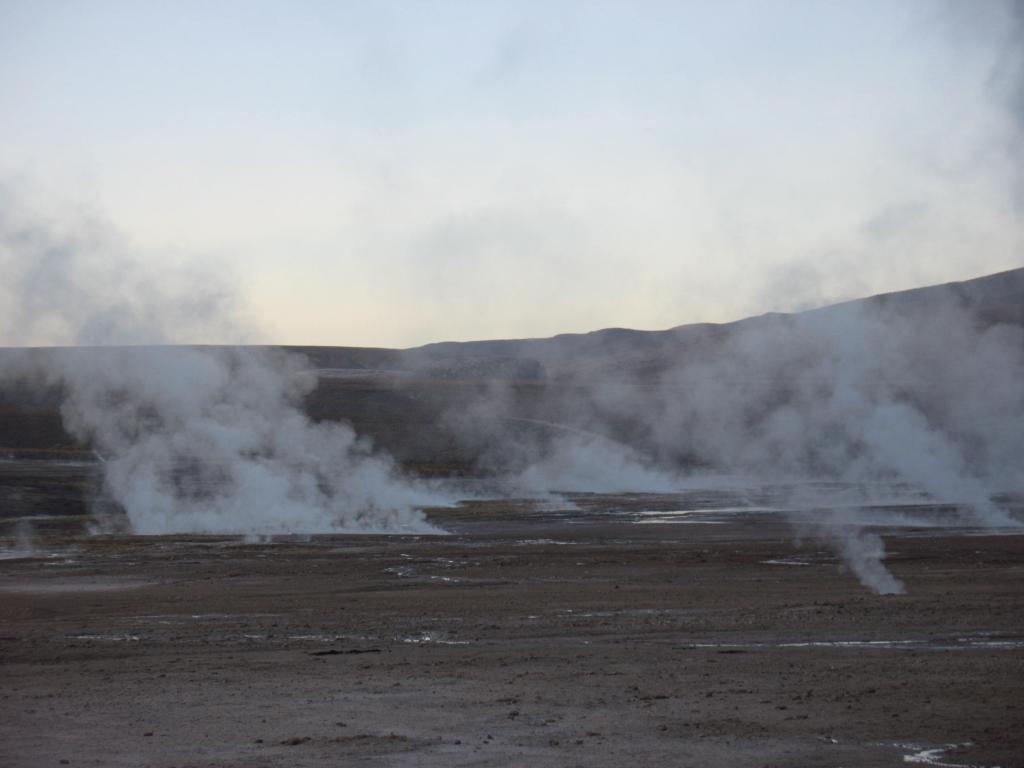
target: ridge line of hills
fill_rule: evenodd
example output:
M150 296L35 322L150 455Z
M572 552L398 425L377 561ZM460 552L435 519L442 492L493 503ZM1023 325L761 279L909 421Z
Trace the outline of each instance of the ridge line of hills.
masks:
M405 465L427 473L461 472L474 465L489 441L493 450L506 450L499 442L510 434L546 439L552 428L591 428L595 419L606 424L609 436L643 447L650 426L636 423L627 415L603 414L599 390L607 384L636 405L669 383L672 397L689 397L673 377L693 366L713 366L754 343L761 361L733 360L717 386L737 387L754 381L774 398L785 398L800 367L792 351L806 347L806 329L831 325L841 337L844 316L905 320L926 336L941 332L941 313L954 311L982 328L1002 323L1024 328L1024 267L975 279L883 294L796 313L769 313L726 323L697 323L656 331L609 328L582 334L562 334L551 338L436 343L407 349L253 345L302 353L317 376L317 386L304 398L303 409L313 421L344 421ZM0 455L45 455L87 451L65 432L60 416L61 390L8 382L0 386ZM7 355L28 352L34 355L60 354L62 348L9 349L0 349L0 371ZM469 427L465 423L466 413L477 413ZM794 360L780 366L773 358ZM78 348L76 354L90 354L90 349Z

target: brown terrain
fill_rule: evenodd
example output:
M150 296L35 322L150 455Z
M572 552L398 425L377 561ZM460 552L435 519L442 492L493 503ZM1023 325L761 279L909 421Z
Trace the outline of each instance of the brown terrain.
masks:
M449 535L323 535L256 541L226 536L144 536L94 531L93 510L101 488L97 458L63 431L59 391L15 387L0 395L0 766L579 766L666 765L695 766L1024 766L1024 535L1016 530L982 530L951 523L940 506L916 505L914 523L869 525L885 539L890 570L907 585L906 595L876 596L842 568L828 538L795 540L792 508L718 491L483 500L471 487L489 472L480 461L498 437L468 439L453 426L452 415L501 387L500 439L545 436L548 422L571 424L581 383L603 375L641 396L674 360L706 356L745 323L788 325L787 316L769 316L722 326L690 326L648 333L618 329L552 339L433 345L416 350L300 349L319 376L303 405L312 419L347 421L417 475L462 478L473 501L427 513ZM1024 270L939 289L974 308L981 323L1024 323ZM867 300L882 305L928 306L934 293L913 291ZM610 435L643 450L645 434L609 419ZM1020 497L1003 499L1018 519L1024 511ZM692 468L700 457L672 456Z
M526 502L478 502L431 515L450 536L322 536L251 543L224 537L63 536L50 531L38 553L0 561L0 644L4 694L0 704L0 740L3 765L220 766L617 766L621 765L894 766L934 749L934 765L1024 766L1024 589L1024 536L963 536L931 528L890 533L888 565L909 587L906 596L875 596L838 568L833 552L812 542L797 546L787 526L767 515L733 516L731 522L638 524L630 509L665 509L686 499L578 497L579 513L559 514Z

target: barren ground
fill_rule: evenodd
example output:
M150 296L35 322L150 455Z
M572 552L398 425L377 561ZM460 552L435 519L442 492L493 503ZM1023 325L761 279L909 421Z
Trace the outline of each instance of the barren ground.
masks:
M324 536L250 544L231 537L90 537L49 531L34 556L0 560L0 764L7 766L611 766L632 765L755 766L900 766L908 755L949 764L1024 766L1024 536L948 536L940 530L905 531L887 538L890 568L908 585L907 595L876 597L839 569L828 548L808 542L798 547L786 525L766 517L734 516L731 522L637 524L629 516L600 514L615 499L586 499L589 515L563 516L517 502L478 503L432 516L454 536Z

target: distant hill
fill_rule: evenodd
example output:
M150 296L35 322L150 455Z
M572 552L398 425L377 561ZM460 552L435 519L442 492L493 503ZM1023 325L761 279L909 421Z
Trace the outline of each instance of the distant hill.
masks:
M595 431L650 452L657 425L643 409L644 398L655 391L666 397L663 382L697 366L718 366L712 376L773 378L779 381L777 400L783 402L792 366L754 368L741 362L722 373L721 356L734 353L744 339L755 339L760 353L769 358L789 354L803 331L856 315L894 318L926 329L945 313L960 312L980 328L1002 323L1024 327L1024 268L966 281L890 293L793 314L772 313L723 324L699 323L655 331L609 328L581 334L564 334L548 338L436 343L410 349L334 347L287 347L305 356L320 382L304 404L311 419L346 421L409 466L426 472L470 471L485 456L494 456L518 441L550 438L558 429ZM0 454L14 452L48 456L53 451L85 451L62 430L59 413L60 391L7 386L0 389ZM610 387L633 393L610 404L602 392ZM700 461L683 450L672 461ZM14 352L0 349L1 368ZM687 397L685 389L674 389L671 397Z
M757 325L784 325L790 317L817 316L857 310L869 312L883 310L909 316L922 314L941 308L956 307L975 313L981 323L1008 322L1024 325L1024 267L970 280L882 294L794 314L771 313L722 324L703 323L683 325L664 330L646 331L621 328L609 328L581 334L564 334L542 339L498 340L435 343L400 352L393 359L395 366L410 370L427 367L443 372L445 361L450 361L453 374L459 369L454 361L469 358L479 360L528 360L537 362L550 377L609 374L645 377L664 370L682 355L704 353L735 332Z

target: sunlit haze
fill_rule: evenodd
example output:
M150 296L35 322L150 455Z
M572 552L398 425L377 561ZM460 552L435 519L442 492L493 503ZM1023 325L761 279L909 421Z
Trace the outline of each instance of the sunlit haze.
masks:
M48 220L88 218L155 275L196 262L234 282L260 342L299 344L408 346L441 340L542 336L614 326L656 328L802 308L879 292L973 277L1022 265L1019 115L1014 114L1012 75L1020 73L1008 2L785 2L69 2L0 0L0 187L21 206ZM0 342L22 344L15 327Z

